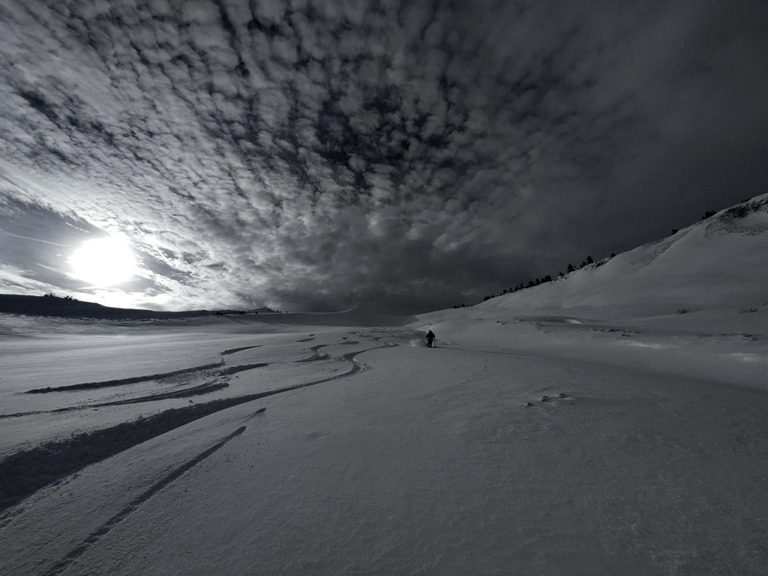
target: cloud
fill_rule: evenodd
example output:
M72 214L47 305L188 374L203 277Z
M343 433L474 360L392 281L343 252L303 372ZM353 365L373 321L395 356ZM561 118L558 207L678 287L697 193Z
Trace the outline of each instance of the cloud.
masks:
M85 0L68 6L35 1L2 7L0 110L0 196L34 221L42 206L50 223L73 217L90 230L128 234L143 262L142 276L125 289L148 306L270 305L293 310L378 305L411 311L475 300L486 293L564 268L568 262L625 249L695 219L700 213L764 191L766 183L761 156L768 123L762 104L768 95L764 3L748 0L726 10L717 2L509 2L195 1L137 1L118 4ZM18 248L3 264L19 267L46 259ZM45 282L72 289L61 266ZM57 225L40 227L40 239L51 240Z

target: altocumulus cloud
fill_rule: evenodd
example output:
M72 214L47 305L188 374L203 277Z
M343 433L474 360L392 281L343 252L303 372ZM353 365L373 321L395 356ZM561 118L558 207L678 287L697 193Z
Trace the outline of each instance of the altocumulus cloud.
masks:
M764 157L768 126L764 104L768 99L768 7L760 0L731 3L701 0L616 2L518 1L272 1L216 0L180 1L11 0L0 5L0 239L3 243L0 288L20 293L59 288L80 295L122 297L121 303L159 307L272 305L280 308L325 310L356 305L415 311L474 301L485 293L564 268L568 262L629 248L693 221L707 208L719 208L767 189ZM67 276L65 258L81 239L107 232L128 235L142 262L141 275L118 291L100 293Z

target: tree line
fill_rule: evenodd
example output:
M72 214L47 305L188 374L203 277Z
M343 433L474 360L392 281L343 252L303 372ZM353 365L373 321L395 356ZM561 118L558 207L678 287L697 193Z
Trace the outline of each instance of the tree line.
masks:
M556 279L562 278L578 269L582 269L589 265L595 264L595 261L589 254L584 261L577 267L570 263L568 265L565 273L561 271L554 277L548 274L540 278L536 278L527 282L522 282L512 287L506 288L499 294L493 294L485 296L483 301L487 301L498 296L514 293L525 289L534 287L554 281ZM598 262L595 267L600 266L617 255L613 252L610 257Z

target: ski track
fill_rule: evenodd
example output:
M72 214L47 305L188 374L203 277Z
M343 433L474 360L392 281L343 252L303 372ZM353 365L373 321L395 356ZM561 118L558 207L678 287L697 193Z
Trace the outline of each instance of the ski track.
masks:
M31 411L6 414L0 414L0 420L34 415L66 412L113 406L143 403L166 399L181 398L208 393L229 386L226 382L214 381L177 391L148 395L130 399L70 406L51 410ZM50 388L31 390L25 393L36 393L93 389L122 384L130 384L155 380L160 380L181 374L190 374L224 366L223 362L153 376L135 377L98 383L81 384L56 388ZM354 359L358 354L378 348L397 345L384 343L384 345L342 355L338 358L354 363L350 371L324 379L243 397L252 399L330 381L357 373L361 368L355 364ZM226 377L241 372L266 366L270 363L255 363L229 367L216 371L218 375ZM310 348L316 353L309 358L297 360L294 362L307 362L330 359L328 354L318 354L317 350L328 345L318 345ZM233 350L239 351L255 347L245 347ZM378 342L382 338L373 338Z
M260 345L254 345L250 346L247 346L229 349L222 351L221 354L223 356L234 354L243 351L263 347Z
M219 400L222 406L199 416L201 418L237 405L267 397L297 390L349 377L360 372L364 368L357 360L357 356L363 353L378 349L399 346L395 343L382 341L385 336L376 337L368 336L380 345L344 354L336 358L350 363L351 367L343 373L311 381L248 395ZM108 406L115 406L182 397L211 391L228 386L225 382L212 382L195 387L173 392L150 395L145 397L92 404L85 406L76 406L47 411L43 411L13 414L0 416L3 418L78 410ZM108 528L103 532L104 526L87 538L82 545L76 549L74 558L79 557L91 545L99 539L117 523L141 503L136 504L131 503L129 512L119 514L105 524ZM221 371L222 373L231 374L267 365L263 363L231 367L230 372ZM45 574L58 574L72 562L68 559L61 567ZM92 441L98 442L101 430L96 430L91 435ZM2 517L6 521L16 513L12 509ZM75 472L68 470L65 475L55 478L55 482ZM257 411L254 415L262 413L266 408ZM149 498L158 488L152 492L142 501ZM312 349L318 349L324 345L318 345ZM117 454L109 454L107 458ZM180 409L170 409L169 412ZM132 447L128 445L125 449Z
M313 353L313 355L309 357L297 360L294 362L301 363L310 362L328 359L330 357L326 354L318 352L322 348L328 346L325 344L319 344L309 348Z
M218 374L225 376L232 375L237 373L254 369L264 367L269 365L269 363L254 363L252 364L247 364L234 366L223 369L218 371Z
M94 545L96 544L121 522L156 494L179 478L184 474L219 450L236 437L240 435L246 430L246 426L242 426L224 438L214 445L171 472L133 500L119 512L86 537L83 541L43 574L43 576L55 576L63 572Z
M224 365L224 360L218 362L164 373L98 382L94 382L63 386L32 389L27 391L26 394L38 394L95 389L127 385L155 380L160 381L182 375L218 368Z
M39 388L28 390L25 394L38 394L97 389L120 386L152 381L161 381L189 374L201 373L221 368L217 373L221 375L231 375L243 371L266 366L269 363L256 363L222 368L226 363L223 357L232 354L261 347L261 345L254 345L228 349L221 352L222 359L218 362L167 372L105 381L84 383L64 386Z
M162 400L188 397L201 395L225 388L229 385L228 383L214 381L195 386L181 389L181 390L144 396L122 400L86 404L55 409L51 410L33 411L15 413L0 415L0 420L12 418L45 414L51 414L83 410L113 406L117 406L144 403Z
M28 390L24 394L44 394L58 392L69 392L87 390L98 390L104 388L121 386L154 381L160 382L185 375L204 375L207 371L224 378L238 373L266 366L270 363L253 363L226 367L223 358L219 362L168 372L106 381L85 383L65 386L40 388ZM115 401L91 403L48 410L22 412L7 414L0 414L0 420L4 419L51 413L57 413L120 405L135 404L167 399L182 398L205 394L228 387L228 383L215 380L206 383L184 388L180 390ZM262 347L258 345L230 349L221 352L221 357L245 350Z

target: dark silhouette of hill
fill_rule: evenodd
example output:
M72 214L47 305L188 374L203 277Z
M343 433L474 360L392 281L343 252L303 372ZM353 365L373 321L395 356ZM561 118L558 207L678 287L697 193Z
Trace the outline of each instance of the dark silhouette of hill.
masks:
M177 312L156 311L145 309L129 309L108 307L95 303L76 300L69 297L60 297L52 295L38 296L0 294L0 313L75 318L85 318L119 320L139 320L162 319L185 318L210 315L214 313L206 310L200 310Z

